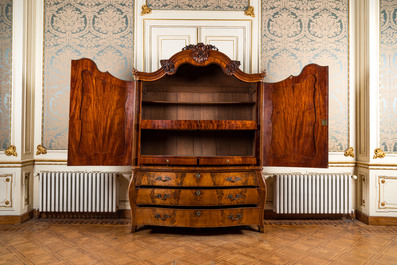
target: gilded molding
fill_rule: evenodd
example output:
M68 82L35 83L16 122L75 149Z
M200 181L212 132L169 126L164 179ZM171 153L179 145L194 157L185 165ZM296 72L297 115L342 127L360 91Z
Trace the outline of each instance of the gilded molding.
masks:
M246 10L245 9L244 13L246 16L250 16L254 18L255 16L254 11L254 7L252 6L248 6Z
M17 156L16 147L13 145L11 145L4 151L5 155L10 156Z
M377 148L374 150L374 154L373 159L381 158L379 159L381 159L385 157L385 153L380 149L382 148Z
M344 156L347 157L353 157L354 159L354 151L353 147L351 147L347 148L344 152Z
M47 150L44 146L40 144L40 145L37 146L37 150L36 155L45 154L47 154Z
M149 8L148 5L147 6L146 4L142 6L142 7L141 15L144 16L142 15L150 14L152 11L153 10Z

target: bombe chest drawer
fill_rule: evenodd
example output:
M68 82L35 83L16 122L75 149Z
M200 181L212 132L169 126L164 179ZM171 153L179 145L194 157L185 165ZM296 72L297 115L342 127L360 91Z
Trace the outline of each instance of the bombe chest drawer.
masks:
M156 170L152 168L139 168L134 173L130 189L130 200L132 207L132 231L136 230L137 226L148 225L189 227L215 227L249 225L258 225L259 230L263 232L263 218L266 188L259 169L227 170L214 172L212 168L182 169L175 168L171 170Z

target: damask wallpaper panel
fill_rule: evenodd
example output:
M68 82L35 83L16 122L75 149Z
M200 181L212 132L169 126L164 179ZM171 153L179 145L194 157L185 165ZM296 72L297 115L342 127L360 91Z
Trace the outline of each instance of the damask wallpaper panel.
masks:
M43 145L51 150L67 149L70 81L71 59L89 58L94 60L101 71L108 71L117 78L132 80L133 56L133 1L129 0L45 0L45 7L44 75Z
M381 12L380 17L380 52L380 88L379 92L380 124L380 140L381 148L384 152L393 153L397 153L397 0L380 0L380 7Z
M239 11L246 10L249 5L249 0L147 0L147 6L152 9L175 10L218 10L233 11L231 10Z
M3 150L9 147L11 134L10 136L11 100L12 74L12 0L2 0L0 3L0 150Z
M329 151L344 151L348 146L348 47L348 14L349 10L348 0L274 0L270 1L262 0L262 55L263 69L267 70L267 82L274 82L282 80L291 75L298 75L304 66L310 63L329 66Z

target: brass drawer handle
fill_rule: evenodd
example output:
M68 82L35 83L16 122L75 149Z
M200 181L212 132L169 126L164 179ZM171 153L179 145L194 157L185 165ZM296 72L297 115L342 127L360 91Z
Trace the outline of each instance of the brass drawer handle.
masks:
M154 217L155 219L159 219L163 221L166 220L166 219L172 217L170 215L166 214L162 215L164 216L162 218L160 214L156 214Z
M243 197L239 194L236 194L234 198L233 199L233 195L231 194L230 194L226 197L228 198L232 201L237 200L241 198Z
M170 195L168 194L163 194L165 195L159 194L158 194L154 196L156 197L154 198L158 198L162 200L167 200L165 199L170 198Z
M201 194L200 190L198 190L195 192L196 196L200 196Z
M238 214L238 216L237 214L235 218L234 215L229 215L228 219L233 220L231 221L236 221L240 219L241 217L242 219L242 215Z
M235 176L234 181L232 177L229 177L225 180L233 183L234 183L241 180L241 178L240 177L236 177Z
M201 211L196 211L195 214L197 217L201 216Z
M165 178L164 176L164 180L162 176L157 176L159 177L155 178L155 180L162 181L162 182L166 182L170 180L171 180L171 178L167 176Z

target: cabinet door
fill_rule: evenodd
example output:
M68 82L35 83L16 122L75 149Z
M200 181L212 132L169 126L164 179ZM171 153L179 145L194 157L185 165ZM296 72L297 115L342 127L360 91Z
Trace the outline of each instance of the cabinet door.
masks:
M135 109L135 84L133 80L129 82L118 79L107 73L100 72L97 68L94 62L89 59L72 60L71 85L68 154L68 165L132 165Z
M261 129L263 146L263 165L270 166L311 167L328 167L328 67L324 67L312 64L304 68L299 76L292 76L278 83L265 83L263 93L263 125Z

